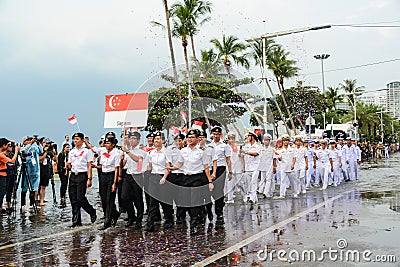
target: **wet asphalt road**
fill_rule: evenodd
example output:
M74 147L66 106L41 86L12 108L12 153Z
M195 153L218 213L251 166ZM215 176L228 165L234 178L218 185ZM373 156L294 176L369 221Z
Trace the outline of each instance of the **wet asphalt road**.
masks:
M8 216L0 217L0 266L189 266L193 264L215 266L283 266L287 265L302 266L357 266L399 266L400 258L400 184L399 180L400 166L400 155L396 154L389 160L372 161L361 164L360 181L345 183L338 187L329 187L325 192L315 188L299 198L288 197L284 200L262 199L254 206L242 202L237 194L236 203L225 206L224 212L225 224L206 223L203 234L190 236L188 227L178 225L173 229L164 231L161 224L155 233L149 233L124 227L123 215L116 227L103 231L97 230L101 225L101 219L91 225L89 216L83 212L83 227L69 229L71 214L70 205L62 209L52 204L51 187L47 189L47 205L41 208L38 216L29 211L22 214L18 211L15 218ZM358 262L330 260L327 256L320 261L294 262L283 258L264 259L267 252L282 250L288 252L314 250L319 255L321 251L330 247L336 249L338 239L344 239L347 243L347 250L372 251L372 256L396 256L397 263L389 263L367 262L362 260ZM102 217L96 180L93 187L88 191L89 202L95 205L98 212L98 217Z

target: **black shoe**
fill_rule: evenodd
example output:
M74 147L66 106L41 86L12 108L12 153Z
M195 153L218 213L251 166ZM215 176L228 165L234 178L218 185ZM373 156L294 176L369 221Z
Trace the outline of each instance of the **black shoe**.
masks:
M154 232L155 230L154 225L148 226L150 225L147 225L144 230L144 231L149 232Z
M190 230L190 234L193 235L193 236L198 234L199 233L198 230L197 226L191 226Z
M224 219L223 215L222 214L218 214L217 217L217 221L223 221Z
M179 224L183 224L184 220L183 219L178 217L176 221L176 224L181 225Z
M174 224L172 223L174 222L168 221L166 223L165 221L164 228L165 229L169 229L173 228Z
M72 228L82 226L82 224L80 223L71 223L73 224L68 227Z
M124 218L124 221L128 221L131 220L127 217L128 218Z
M133 219L129 219L127 223L126 222L125 227L129 227L133 225L135 222L135 220Z
M136 222L134 226L134 229L138 230L142 228L142 224L140 222Z
M160 223L161 221L161 217L156 217L154 220L155 223Z
M7 212L5 209L1 209L0 211L0 215L4 215L8 213Z
M91 221L91 223L94 223L96 221L97 217L97 215L95 211L94 213L90 215Z
M120 214L121 213L117 212L113 215L115 216L111 219L111 224L114 228L116 226L119 216L120 218Z

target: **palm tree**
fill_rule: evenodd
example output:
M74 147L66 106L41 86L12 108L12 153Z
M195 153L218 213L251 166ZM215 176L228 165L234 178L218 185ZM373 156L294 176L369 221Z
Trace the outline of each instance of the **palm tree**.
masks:
M188 56L187 50L188 42L188 36L194 35L195 29L194 25L190 22L191 18L191 11L189 7L184 5L178 5L180 6L175 6L172 19L173 24L172 35L174 37L180 38L183 49L187 75L188 75L188 80L189 90L191 90L191 82L192 82ZM201 105L203 114L207 125L211 129L211 125L209 121L203 105ZM196 95L199 96L197 91L194 87L193 89Z
M196 78L203 78L207 79L216 78L219 74L221 66L220 62L218 61L218 57L216 53L215 53L213 49L208 49L210 50L201 50L201 61L196 63L193 67Z
M214 45L218 52L218 58L221 60L225 67L229 78L231 78L231 71L232 61L239 65L240 65L248 69L250 65L248 61L244 52L247 47L245 44L241 43L237 37L233 36L227 36L224 34L221 42L217 39L212 39L210 42Z
M188 35L190 36L191 44L192 51L194 60L197 61L195 50L194 41L194 36L199 32L198 27L209 21L212 18L207 14L211 13L211 8L212 4L205 0L183 0L182 4L179 2L172 5L171 10L171 15L173 16L175 15L175 11L183 8L188 11L187 16L188 23L190 24L193 29Z
M253 58L255 65L259 65L263 74L264 71L262 62L264 57L265 57L264 61L266 64L266 59L270 58L272 52L275 47L278 46L273 39L266 39L265 42L265 56L263 53L263 40L257 40L253 42L249 43L248 47L251 48L250 56ZM281 119L284 124L285 127L287 132L289 133L289 130L281 109L277 101L274 101ZM272 97L275 97L274 93L269 83L268 79L265 80L265 81L268 88Z
M328 108L332 110L336 110L336 103L341 101L343 100L343 96L338 93L339 92L339 88L337 87L330 87L326 88L328 89L325 93L325 98L326 96Z
M293 77L297 75L299 69L295 65L296 61L287 59L289 52L285 51L280 45L275 47L267 60L267 64L269 69L273 72L275 77L277 81L279 91L280 91L285 108L288 114L291 125L296 135L296 129L286 98L283 85L284 78L289 78ZM302 125L301 120L296 116L300 123Z
M358 86L357 88L357 81L356 79L352 80L350 79L346 79L343 84L341 83L339 84L340 88L341 89L345 91L348 95L349 102L354 106L354 94L360 93L364 91L363 89L366 87L362 86Z

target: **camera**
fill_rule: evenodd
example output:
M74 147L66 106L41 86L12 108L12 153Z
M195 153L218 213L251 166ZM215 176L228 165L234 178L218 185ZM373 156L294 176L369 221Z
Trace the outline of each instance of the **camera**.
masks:
M49 142L51 143L47 143L47 155L51 158L55 157L54 156L54 147L53 142Z
M22 163L26 163L27 159L27 157L31 155L30 152L23 150L25 151L20 151L19 154L21 158Z

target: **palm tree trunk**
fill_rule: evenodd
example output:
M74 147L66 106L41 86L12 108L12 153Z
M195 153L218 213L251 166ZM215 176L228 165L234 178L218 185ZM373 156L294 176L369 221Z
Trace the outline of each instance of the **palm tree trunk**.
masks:
M187 51L187 42L186 40L182 40L182 44L184 51L184 55L186 67L186 70L188 74L188 83L192 82L191 81L190 76L191 75L190 72L188 56ZM211 129L211 125L208 119L208 117L206 113L202 102L201 101L202 112L206 122L208 128ZM192 89L193 89L197 96L200 96L198 92L195 88L194 85ZM190 121L189 124L191 123ZM190 128L190 125L189 126Z
M278 87L281 94L284 105L285 108L288 114L289 118L292 128L294 130L295 136L297 133L296 128L294 124L293 119L289 110L288 105L286 101L285 95L282 89L281 85L279 81L279 78L276 74L275 77L277 80Z
M172 39L171 29L169 17L169 12L167 0L163 0L165 10L167 27L168 37L170 52L171 59L173 70L175 86L177 86L178 82L178 77L175 59L173 46ZM178 94L179 102L181 102L180 99L180 91L178 87Z
M192 36L190 36L191 42L191 47L194 61L197 63L198 60L197 59L195 49L194 41L194 37Z

